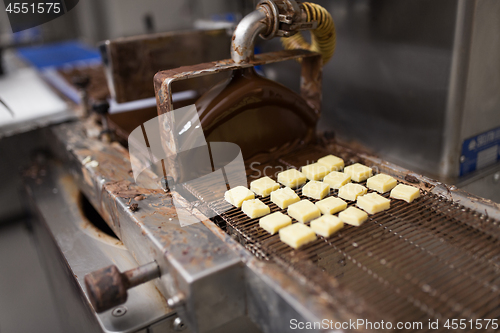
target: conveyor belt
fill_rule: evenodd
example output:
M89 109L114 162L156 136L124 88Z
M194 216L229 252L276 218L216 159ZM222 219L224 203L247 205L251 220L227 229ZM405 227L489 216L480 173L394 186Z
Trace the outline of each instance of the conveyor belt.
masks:
M360 228L347 225L340 232L328 238L323 237L296 250L281 242L277 234L271 235L258 226L258 219L250 219L238 209L228 207L228 203L221 200L210 205L226 223L226 231L256 255L265 259L272 260L312 281L314 275L324 272L363 299L377 310L389 314L397 321L418 321L427 324L429 319L441 319L441 328L447 318L486 319L500 318L500 248L499 244L500 232L498 222L426 191L421 191L421 197L409 204L398 200L391 200L391 209L371 216ZM267 198L260 199L271 208L271 212L280 211L287 214ZM305 261L313 263L317 270L304 266L300 264ZM336 196L338 190L331 190L331 195ZM296 193L303 199L300 188Z
M270 235L258 225L258 219L250 219L238 209L221 200L211 202L207 205L220 216L213 221L260 259L274 261L303 280L324 287L330 282L347 289L365 301L369 307L392 318L396 322L423 322L424 328L415 331L422 332L427 330L428 319L440 321L440 330L450 332L443 325L449 317L468 320L500 318L500 226L498 221L421 188L421 197L409 204L403 201L391 199L391 209L373 215L360 227L346 226L339 232L328 238L318 236L317 240L296 250L281 242L278 234ZM267 198L260 198L273 212L280 211L286 213ZM284 158L277 162L285 167L292 167L301 162ZM210 196L210 187L205 187L206 193L191 192L199 199ZM346 159L347 165L359 160L354 156ZM310 163L315 161L310 155L300 157ZM300 187L295 192L303 199ZM331 190L330 195L337 196L337 190Z

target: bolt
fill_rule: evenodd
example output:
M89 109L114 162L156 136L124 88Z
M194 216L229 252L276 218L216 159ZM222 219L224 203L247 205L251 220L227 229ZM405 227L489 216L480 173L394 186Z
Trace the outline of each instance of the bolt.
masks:
M178 293L167 300L167 303L170 308L175 308L180 306L184 304L184 296L182 293Z
M176 317L178 318L175 318L173 323L173 327L175 331L181 331L185 330L186 326L185 325L180 317Z
M112 315L116 317L120 317L126 314L127 310L128 309L124 306L120 306L112 310Z
M129 208L132 212L136 212L139 208L137 203L133 203L131 204L130 204Z
M466 157L462 155L460 158L460 163L464 163L466 158L464 158Z

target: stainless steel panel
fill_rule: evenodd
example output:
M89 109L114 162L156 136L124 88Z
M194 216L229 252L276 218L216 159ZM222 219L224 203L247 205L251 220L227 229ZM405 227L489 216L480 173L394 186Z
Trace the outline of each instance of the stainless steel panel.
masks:
M351 142L364 147L389 161L446 182L458 182L460 152L463 140L494 128L500 125L500 38L498 33L500 22L500 2L493 0L445 0L441 1L423 0L408 1L386 0L318 0L333 16L337 29L337 48L331 61L324 67L322 116L318 127L320 131L332 132L341 140ZM292 81L290 72L293 65L266 71L285 85ZM280 48L279 40L260 44L266 51Z

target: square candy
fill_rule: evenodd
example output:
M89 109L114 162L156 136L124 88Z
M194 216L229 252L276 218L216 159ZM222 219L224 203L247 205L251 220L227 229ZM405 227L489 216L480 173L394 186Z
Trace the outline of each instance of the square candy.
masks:
M252 199L250 200L244 201L242 205L242 211L248 216L253 219L253 218L257 218L266 215L270 213L270 209L268 206L258 199Z
M378 174L374 176L369 178L366 185L368 188L376 191L380 193L384 193L391 190L392 189L397 185L397 180L390 176L385 174Z
M396 199L403 200L409 203L413 202L412 201L420 196L420 192L418 188L411 186L403 184L399 184L393 188L390 193L390 197Z
M295 169L290 169L279 173L277 177L278 182L293 189L298 187L305 183L307 180L306 176L301 172Z
M351 178L350 176L342 172L334 171L333 171L327 175L323 180L323 182L328 184L332 189L338 189L343 186L350 182Z
M321 211L324 214L332 215L347 208L347 203L343 200L339 198L335 197L329 197L327 198L322 200L315 203L315 204Z
M329 194L329 189L330 191L329 185L322 182L316 181L309 181L302 189L302 193L303 195L311 198L320 200L322 199Z
M263 197L267 197L271 192L278 189L279 188L279 184L270 178L266 176L259 179L255 180L250 183L250 189L257 194Z
M280 240L286 244L296 249L300 247L317 239L315 232L309 227L303 224L299 223L295 223L279 230Z
M310 180L317 180L315 181L321 180L329 173L329 169L325 166L318 163L314 163L302 167L302 173Z
M348 183L340 188L339 191L338 195L339 197L350 201L354 201L356 200L358 196L363 195L367 193L367 189L363 186L359 184Z
M275 234L278 230L291 224L292 222L291 218L288 216L280 212L275 212L260 219L259 222L260 227L261 227L271 234Z
M343 159L333 155L328 155L319 159L318 159L317 163L327 166L329 169L329 171L339 171L343 169L344 167L344 163Z
M342 228L343 228L344 224L338 217L331 215L324 215L319 218L312 221L310 225L311 229L317 234L324 237L328 237Z
M313 203L305 199L300 201L289 206L287 212L291 217L302 223L310 222L309 221L321 216L321 211Z
M275 203L276 205L282 209L285 209L290 205L299 201L300 201L300 197L293 190L288 187L285 187L272 192L271 193L271 202Z
M344 168L344 173L350 176L352 181L361 182L367 179L372 176L372 169L366 166L359 163L354 164Z
M360 226L368 217L367 213L357 208L353 207L348 207L348 208L340 213L339 212L339 217L342 222L355 226Z
M390 200L376 193L370 193L359 197L358 196L356 205L368 213L373 214L386 210L390 208Z
M244 201L248 200L253 199L255 198L254 193L247 188L243 186L238 186L226 191L224 196L226 201L238 208L240 208L243 202Z

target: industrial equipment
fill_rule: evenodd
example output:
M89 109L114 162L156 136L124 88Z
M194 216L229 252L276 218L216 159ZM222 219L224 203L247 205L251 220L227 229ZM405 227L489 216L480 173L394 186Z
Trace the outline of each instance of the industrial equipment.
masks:
M498 261L500 233L500 205L398 166L316 131L322 108L322 67L330 58L334 62L335 29L329 13L318 5L290 0L266 0L240 22L231 38L224 30L172 34L108 41L101 45L111 96L122 102L156 97L162 157L153 148L159 144L147 139L137 145L125 138L137 128L146 133L144 122L154 117L150 106L123 114L105 115L115 139L102 140L103 123L95 114L45 130L54 155L39 159L27 175L27 190L40 222L34 226L41 239L52 245L43 250L60 304L69 304L66 326L74 331L167 332L184 330L194 332L287 332L296 323L315 323L309 331L350 331L344 323L364 321L358 331L376 331L371 323L395 323L423 323L408 331L448 331L443 325L449 319L492 319L500 317ZM242 151L247 182L264 175L275 177L278 171L301 167L331 153L342 158L347 165L359 162L371 167L374 173L387 173L402 183L417 186L422 196L411 203L394 202L389 210L372 215L361 228L348 227L328 239L323 237L295 251L258 227L258 223L224 201L223 190L206 180L192 187L192 177L185 172L184 148L211 147L214 142L236 143ZM284 61L300 61L301 78L299 94L256 73L253 68ZM254 54L254 42L259 35L263 38L283 37L284 51ZM173 115L175 110L196 100L197 119ZM173 55L186 55L183 63L166 63L163 54ZM214 43L226 44L232 58L224 60ZM192 90L191 97L177 103L174 94ZM140 73L146 71L152 80L154 70L154 92ZM136 163L147 165L138 178L132 166ZM312 30L311 45L300 35L303 30ZM183 50L168 48L174 43L183 43ZM102 221L101 230L89 223L93 220ZM264 197L273 212L281 210ZM441 323L436 330L428 325L437 320ZM194 223L182 225L184 219ZM196 53L190 50L212 50Z

